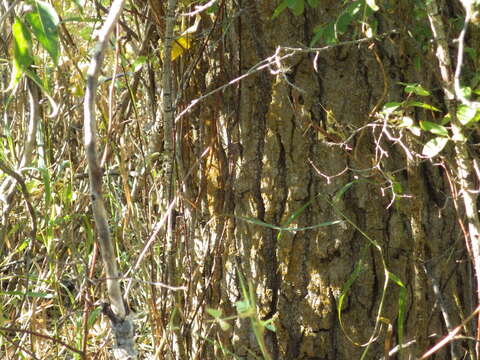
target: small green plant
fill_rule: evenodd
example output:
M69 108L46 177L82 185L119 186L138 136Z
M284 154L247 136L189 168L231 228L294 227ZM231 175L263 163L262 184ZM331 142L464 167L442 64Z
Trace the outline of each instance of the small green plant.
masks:
M366 33L371 36L374 32L376 28L376 21L372 16L379 8L376 4L375 0L356 0L347 5L335 21L327 24L320 24L314 28L314 35L309 46L314 46L317 42L322 41L327 45L337 43L340 36L346 33L351 24L356 22L362 26L362 32ZM295 16L300 16L305 12L306 4L312 9L318 7L320 0L282 0L274 11L272 19L278 17L285 9L289 9Z
M25 14L24 18L16 17L15 21L12 27L13 39L13 70L11 81L9 88L14 88L24 74L31 78L40 87L45 90L44 84L35 72L32 71L30 67L34 64L35 60L32 51L33 44L32 39L32 35L37 39L39 43L49 54L55 65L58 65L59 51L60 47L59 42L58 30L59 18L54 8L50 4L37 0L32 2L31 9Z
M376 31L377 23L372 15L379 9L374 0L358 0L351 3L344 9L334 22L330 22L326 24L320 24L313 29L314 35L310 43L311 47L321 41L324 45L334 44L339 41L339 37L346 33L352 25L356 23L361 25L361 32L369 36L373 36Z
M239 318L244 319L246 318L250 319L252 330L261 352L264 359L268 360L272 359L267 350L264 338L265 332L267 329L275 333L276 330L273 324L273 318L265 320L261 319L257 309L255 290L251 282L246 285L243 275L239 272L239 278L242 296L242 300L236 302L237 316L222 317L222 311L218 309L207 309L207 312L213 317L215 322L220 326L222 330L226 331L230 329L230 325L228 321Z
M56 113L57 106L50 94L48 87L47 82L41 79L33 67L36 61L36 56L33 55L33 44L32 37L34 37L45 51L49 54L55 67L58 63L60 48L59 37L58 32L59 18L55 10L49 3L38 0L30 2L30 7L24 16L21 18L17 16L12 26L13 42L13 59L12 61L13 69L10 82L7 91L15 90L20 80L25 75L31 79L44 93L47 97L53 109L52 114Z
M422 97L426 97L431 96L431 93L419 84L413 83L398 83L406 88L403 89L408 95L407 100L400 102L392 102L386 103L380 113L380 117L399 127L407 128L416 136L420 136L423 130L435 136L423 145L422 155L430 158L439 154L447 144L449 140L458 141L465 141L465 138L457 138L451 136L447 126L451 120L451 116L448 112L438 123L424 120L418 122L418 126L415 121L405 113L409 108L416 107L422 108L434 112L440 112L441 110L423 101L416 101L409 99L414 95ZM474 106L467 106L463 104L458 105L456 115L460 123L465 127L469 127L480 121L480 109L474 105L479 102L473 102ZM473 93L471 89L467 87L462 89L466 98L471 98Z

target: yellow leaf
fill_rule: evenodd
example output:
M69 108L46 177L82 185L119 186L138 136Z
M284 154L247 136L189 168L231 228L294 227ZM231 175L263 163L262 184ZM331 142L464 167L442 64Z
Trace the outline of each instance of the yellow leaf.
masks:
M187 36L182 36L174 40L174 41L172 45L171 58L173 62L177 57L181 56L186 50L188 50L191 46L191 38Z

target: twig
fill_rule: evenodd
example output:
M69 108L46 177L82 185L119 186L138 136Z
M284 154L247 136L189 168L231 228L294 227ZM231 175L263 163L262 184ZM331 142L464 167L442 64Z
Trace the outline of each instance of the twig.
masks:
M443 347L455 338L456 334L471 320L480 312L480 306L478 306L475 311L471 314L458 326L453 330L439 342L437 344L424 354L421 356L420 360L426 359L432 355Z
M0 18L0 27L5 20L8 15L20 1L21 0L15 0L6 11Z
M161 287L174 291L186 291L188 290L186 286L173 286L160 282L153 282L139 279L133 278L129 277L131 278L122 278L123 280L127 280L131 282L133 282L133 281L151 285Z
M343 46L356 45L373 41L386 37L397 32L396 29L380 36L364 38L356 40L347 41L329 45L320 48L304 47L285 47L279 46L273 55L261 61L248 70L247 72L225 84L195 99L182 111L175 117L175 122L179 121L179 119L187 113L201 101L206 98L217 93L258 72L267 69L271 69L273 64L277 64L277 70L271 70L275 73L282 69L278 69L278 63L299 53L317 53L326 51ZM285 51L288 52L284 55L280 54Z
M34 150L36 145L36 140L39 115L39 87L29 78L27 78L27 86L29 102L29 108L30 112L28 126L22 157L18 166L21 169L31 165ZM16 190L15 185L15 181L6 180L5 182L0 185L0 199L9 205ZM7 195L2 195L3 192Z
M13 177L20 186L21 190L23 196L30 216L32 224L31 236L32 244L35 244L36 240L37 225L37 221L34 209L30 201L30 196L24 180L22 176L10 168L0 159L0 169L7 174Z
M125 275L126 276L131 272L135 272L138 268L146 255L148 250L155 240L158 234L167 221L169 213L172 211L174 205L178 199L176 196L170 203L167 209L162 217L159 222L155 225L153 230L149 238L137 260L134 266L129 269ZM211 149L207 147L201 155L189 170L182 182L183 183L187 180L200 161ZM132 284L132 280L131 279L126 287L125 294L125 299L128 295Z
M470 174L475 174L472 158L471 158L464 133L464 127L457 116L457 105L458 101L463 95L456 91L455 78L452 78L452 67L446 34L443 22L439 14L438 4L436 0L431 0L426 3L427 14L435 41L437 46L436 53L438 60L438 64L442 79L442 86L446 105L451 118L451 128L453 135L455 150L457 171L464 205L465 214L467 219L468 231L472 253L472 263L474 268L477 285L477 292L476 296L477 304L480 303L480 220L478 215L477 200L478 195L474 192L476 185ZM480 321L477 321L476 339L480 340ZM480 341L477 342L475 351L478 358L480 355ZM458 76L461 70L457 67ZM466 25L464 29L466 32Z
M192 16L198 14L203 11L206 10L214 5L218 0L212 0L210 1L204 5L199 5L195 6L195 10L187 13L183 13L179 15L181 16Z

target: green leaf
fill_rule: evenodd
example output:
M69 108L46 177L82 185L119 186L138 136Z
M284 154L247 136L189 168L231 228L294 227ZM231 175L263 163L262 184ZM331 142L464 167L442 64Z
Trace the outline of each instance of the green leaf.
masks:
M419 73L422 69L422 60L421 56L416 55L414 58L414 64L415 68Z
M414 101L408 101L403 104L407 107L418 107L423 108L429 110L441 112L439 111L441 110L433 106L422 102Z
M449 140L448 138L442 137L437 137L427 142L422 150L422 154L428 157L433 157L440 153L446 145Z
M404 343L403 342L404 329L406 309L407 303L407 289L403 282L394 274L389 271L387 271L388 276L396 285L400 287L399 291L398 304L398 311L397 326L398 336L400 344Z
M304 5L304 0L290 0L291 5L288 6L291 10L295 16L299 16L303 14L305 3Z
M24 73L34 61L31 51L32 47L31 35L28 29L17 16L13 25L12 24L13 44L13 69L9 85L5 92L9 91L15 88Z
M274 11L272 17L272 19L274 19L280 15L288 6L288 0L285 0L281 2Z
M374 11L378 11L379 9L378 5L376 5L375 0L366 0L366 4Z
M307 2L310 7L315 8L319 5L320 1L321 0L307 0Z
M273 332L276 332L276 329L273 323L274 319L275 318L271 318L265 321L262 321L262 325L268 329Z
M341 314L343 307L343 303L345 299L348 294L351 287L365 269L366 268L363 259L360 259L355 265L354 270L342 287L340 296L339 296L337 308L337 313L341 327L343 328L343 323Z
M404 127L409 128L413 126L414 125L414 121L411 117L407 116L402 116L400 120L399 125L400 127Z
M471 123L476 122L480 120L480 115L478 109L464 105L459 105L458 109L457 110L457 117L461 124L463 125L467 125Z
M13 25L12 24L13 44L13 67L14 69L8 89L8 91L14 88L24 73L34 61L31 51L32 47L32 42L30 33L28 29L17 16Z
M421 130L418 126L414 125L408 128L409 131L416 136L420 136L421 134Z
M349 5L341 15L340 15L335 23L335 36L337 37L347 31L348 27L352 22L355 17L361 9L362 4L359 0Z
M231 327L229 323L226 321L222 319L218 319L217 321L223 331L228 331L230 328Z
M27 69L34 62L33 57L31 53L32 46L32 42L30 33L28 29L18 17L12 27L12 31L14 40L13 47L14 45L14 63L17 67L23 71Z
M314 29L314 35L310 42L309 46L312 47L322 38L323 34L323 29L317 29L318 28L318 26ZM316 32L315 29L316 29L318 30Z
M45 298L49 299L54 297L54 294L50 293L38 292L29 291L25 292L19 291L2 291L1 290L0 295L2 295L23 296L35 298Z
M349 5L344 11L345 12L351 14L352 16L356 16L360 11L362 8L362 1L355 1Z
M252 316L254 314L254 310L248 300L244 300L242 301L238 301L235 303L239 317L244 318Z
M467 140L467 138L461 133L463 132L457 132L459 133L455 133L452 137L452 141L457 142L466 142Z
M318 195L314 197L302 206L300 208L293 212L293 214L289 216L287 220L283 225L285 227L289 225L299 216L303 213L304 213L305 209L309 207L316 199L318 196Z
M135 72L139 71L142 67L147 61L148 60L146 56L139 56L133 63L131 66L131 69L132 67L134 72Z
M445 125L449 123L450 123L451 119L451 115L449 113L447 114L441 119L440 120L440 125Z
M58 64L59 48L59 41L58 30L59 18L54 8L49 3L38 0L34 2L36 11L27 14L26 17L27 22L31 25L32 32L40 43L50 55L56 65Z
M397 181L393 181L395 182L392 182L392 190L394 194L399 195L403 194L403 188L401 183Z
M448 137L448 131L445 127L429 121L420 121L420 126L423 130L428 131L436 135L442 136L444 137Z
M462 94L462 96L468 99L471 97L472 93L472 89L469 87L462 87L460 90Z
M337 37L342 34L345 33L352 21L354 17L353 17L352 13L348 12L343 12L338 18L335 24L335 32Z
M327 45L335 44L337 41L335 34L335 23L330 23L327 25L319 25L314 28L314 36L310 42L310 46L314 46L317 42L323 39L324 44Z
M390 102L388 103L387 103L383 106L382 111L386 116L390 115L400 107L403 103L399 102Z
M90 313L88 318L87 321L88 327L94 326L93 325L96 320L98 316L101 312L102 311L102 307L98 306L100 307L97 307Z
M50 95L48 88L47 88L43 82L39 77L33 70L29 69L26 70L26 75L35 82L44 93L48 100L50 104L50 106L52 110L50 114L47 116L52 117L53 117L57 114L58 114L59 107L58 105Z
M333 203L335 203L339 202L341 198L355 183L359 182L359 180L356 180L349 182L342 187L335 195L333 199Z
M415 83L403 83L401 82L399 83L405 86L404 91L407 93L413 93L420 96L430 96L431 94L430 92L422 87L421 84Z
M222 313L222 311L218 309L208 308L206 310L208 314L210 314L213 318L217 319L221 317Z
M16 252L21 252L28 246L30 242L27 239L25 242L24 240L16 250Z

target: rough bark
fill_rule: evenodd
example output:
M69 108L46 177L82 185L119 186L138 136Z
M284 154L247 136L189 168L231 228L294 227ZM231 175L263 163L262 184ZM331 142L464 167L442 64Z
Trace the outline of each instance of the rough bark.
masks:
M231 119L227 137L231 143L238 142L237 152L225 142L220 144L236 170L215 178L223 181L210 183L211 198L226 205L210 207L211 213L220 215L229 208L237 217L229 221L222 258L223 272L217 276L221 298L211 297L212 308L221 303L226 313L233 311L228 305L240 298L238 281L232 281L239 270L254 284L262 320L273 318L278 331L265 334L272 358L287 359L359 359L365 349L350 342L346 335L358 343L365 343L376 328L375 320L385 279L380 253L371 248L363 235L347 224L293 233L283 232L241 221L240 217L254 218L273 225L283 225L295 211L312 202L293 224L302 227L338 219L338 215L329 203L317 195L330 199L346 184L357 179L367 180L355 184L337 203L337 208L369 236L381 245L388 267L408 288L404 343L418 337L418 346L403 351L404 356L424 351L434 341L426 336L444 331L444 321L438 308L426 306L436 301L423 269L424 263L434 268L449 305L459 293L462 269L455 261L464 256L464 247L457 242L458 232L454 209L441 197L449 191L443 171L428 164L411 164L407 173L407 156L401 147L370 130L361 131L347 147L340 145L354 130L372 121L369 116L381 101L398 101L404 96L398 82L432 82L431 76L417 73L408 59L415 51L402 34L370 45L347 46L318 54L316 71L313 64L315 54L303 54L291 57L283 65L287 71L275 74L263 72L241 81L236 118ZM274 53L277 46L295 46L299 43L309 43L314 25L334 19L339 14L336 2L322 2L318 9L297 18L286 12L271 21L274 4L244 1L240 27L235 34L241 36L240 49L243 72ZM239 319L231 338L232 348L237 355L249 357L246 348L259 350L248 321ZM398 344L398 287L389 284L382 315L394 328L394 345ZM343 331L340 327L336 309L343 289L362 253L365 267L359 279L353 284L342 310ZM399 199L390 207L391 193L384 192L386 179L377 169L393 174L406 191L407 197ZM385 332L382 328L376 341L370 346L367 358L380 358L384 352ZM228 116L229 96L227 90L220 107L219 116ZM377 164L378 146L384 147L390 155ZM444 348L439 356L447 359L450 351ZM223 197L213 196L214 188L222 192ZM399 6L399 23L405 15ZM231 196L224 196L230 187L234 190ZM223 167L218 157L216 172ZM210 110L207 104L200 113Z

